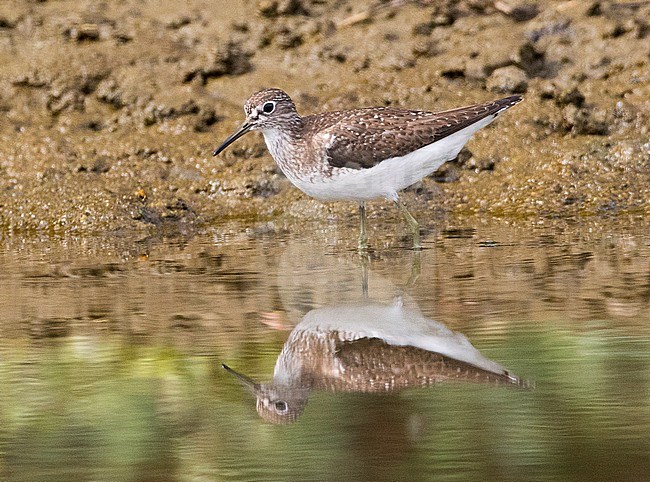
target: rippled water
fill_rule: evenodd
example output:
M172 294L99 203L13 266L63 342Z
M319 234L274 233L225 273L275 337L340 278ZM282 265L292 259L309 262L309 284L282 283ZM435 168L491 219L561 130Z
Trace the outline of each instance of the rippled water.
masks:
M331 227L301 230L268 225L245 231L238 226L192 237L152 238L37 239L28 242L4 241L0 256L0 478L8 480L596 480L644 480L650 472L650 235L641 225L591 224L512 229L506 225L460 226L428 234L420 256L385 235L367 259L352 250L355 240Z

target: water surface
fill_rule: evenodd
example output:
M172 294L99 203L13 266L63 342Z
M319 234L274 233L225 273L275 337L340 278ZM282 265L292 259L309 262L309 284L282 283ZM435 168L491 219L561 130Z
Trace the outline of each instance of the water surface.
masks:
M643 480L650 471L650 235L635 223L593 223L516 228L496 224L449 227L429 234L419 257L387 229L367 259L354 252L354 241L331 226L297 232L270 224L245 231L241 225L189 237L130 239L117 236L77 239L4 240L0 254L0 475L7 480L403 480L604 480ZM244 376L243 382L222 368L224 363ZM255 403L264 398L274 415Z

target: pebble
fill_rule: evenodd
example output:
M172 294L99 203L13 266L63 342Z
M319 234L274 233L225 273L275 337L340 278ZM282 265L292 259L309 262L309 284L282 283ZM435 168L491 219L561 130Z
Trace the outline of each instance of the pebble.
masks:
M525 93L528 87L528 79L525 71L518 67L514 66L509 66L497 69L496 69L488 79L486 85L487 89L493 92L504 93Z

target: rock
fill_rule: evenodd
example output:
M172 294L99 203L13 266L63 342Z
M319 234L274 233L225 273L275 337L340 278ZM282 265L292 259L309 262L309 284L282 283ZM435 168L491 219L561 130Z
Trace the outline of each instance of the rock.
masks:
M487 80L486 86L488 90L500 93L525 93L528 87L528 79L526 73L521 68L514 66L500 68L495 70Z
M454 79L461 78L465 76L465 59L460 57L454 57L450 62L446 64L442 71L440 73L441 76L447 79Z
M339 45L324 43L321 48L317 50L317 55L319 59L326 60L334 60L339 63L345 63L347 59L346 49Z
M6 29L10 29L14 28L15 24L16 23L6 17L2 16L0 16L0 28Z
M585 97L574 84L558 82L551 82L541 85L540 99L553 99L558 106L563 107L567 105L573 105L577 107L581 107L584 105Z
M647 18L639 17L634 20L635 24L634 34L637 39L645 39L650 33L650 25L647 20Z
M434 15L431 21L432 27L443 27L452 25L454 23L455 19L453 15L449 13L441 13L443 14Z
M283 30L276 33L275 37L275 41L278 47L286 50L295 48L299 46L303 43L303 37L301 34L289 29Z
M545 54L537 44L527 41L519 49L514 59L517 65L523 69L529 77L545 76L546 74Z
M26 74L21 74L9 80L13 86L21 87L40 88L47 86L51 83L51 79L47 78L44 73L39 70L34 69Z
M468 162L473 158L473 153L466 147L464 147L459 153L458 155L452 162L456 163L458 166L462 167L466 167Z
M419 23L414 26L412 30L413 35L416 36L429 36L433 30L434 26L431 22L428 22L424 23Z
M298 0L259 0L257 3L257 10L260 15L264 17L270 18L288 15L309 14L308 13L302 1Z
M483 171L489 171L494 170L496 163L495 159L491 158L480 158L472 157L462 166L466 169L472 170L477 173Z
M487 68L485 64L482 60L476 59L471 59L467 61L464 70L464 74L466 78L476 80L483 81L488 77Z
M71 40L79 42L86 41L95 41L100 40L100 30L97 24L86 23L88 24L75 25L65 30L65 35Z
M412 48L412 52L415 57L419 57L428 58L436 56L439 52L438 46L436 42L432 40L426 39L428 40L419 41L414 44Z
M522 22L530 20L536 17L539 12L539 8L537 4L531 3L521 3L513 5L504 1L496 1L494 4L494 8L509 17L518 22Z
M525 35L533 42L537 42L546 37L561 35L565 35L570 31L571 25L571 19L566 18L562 19L557 19L539 24L539 26L528 31Z
M111 78L107 78L100 82L96 90L95 95L98 100L104 103L108 104L117 109L124 107L126 104L123 93L115 79Z
M606 118L606 114L604 111L587 108L586 107L580 108L572 104L568 104L562 111L563 118L567 128L572 133L576 135L606 135L608 132L608 123Z
M556 104L560 106L569 105L573 105L577 107L582 107L584 103L585 99L584 95L576 88L578 87L573 87L571 90L558 92L555 97Z
M96 158L94 163L90 170L92 172L96 174L102 174L108 172L111 168L111 164L109 160L106 156L100 156Z
M183 14L175 18L173 18L166 22L166 26L168 29L175 30L179 29L184 26L191 24L192 20L189 16Z
M463 147L456 159L451 162L461 168L467 170L471 170L477 173L486 170L493 170L496 164L495 158L476 158L469 149Z
M197 132L205 132L210 129L208 128L220 120L216 113L214 109L206 106L200 108L198 114L198 118L194 125L194 130Z
M436 171L429 176L432 179L436 182L441 183L448 183L457 181L461 176L461 171L458 165L452 162L449 162L444 164Z
M57 85L48 92L46 106L47 110L54 116L58 115L62 112L67 110L84 111L84 95L76 89L69 89L65 87Z
M585 13L586 16L599 16L603 14L602 3L599 1L595 1L590 4Z
M415 66L415 62L414 58L410 55L406 55L399 52L394 52L386 57L380 61L379 66L385 70L394 71L400 71L406 69L411 68Z
M251 55L247 52L244 52L239 43L229 41L210 54L205 66L194 68L184 73L183 82L189 82L198 76L201 80L204 85L209 78L217 78L226 75L241 75L251 71L253 67L249 59Z

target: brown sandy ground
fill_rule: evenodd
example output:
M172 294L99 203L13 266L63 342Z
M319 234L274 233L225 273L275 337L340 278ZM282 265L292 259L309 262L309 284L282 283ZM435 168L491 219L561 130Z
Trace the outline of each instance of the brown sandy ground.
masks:
M314 0L268 0L239 2L128 0L111 2L6 0L0 4L0 234L83 234L163 228L186 230L215 225L225 219L266 220L278 217L351 219L356 208L352 203L322 204L304 197L281 176L258 135L246 136L222 156L213 159L210 151L243 120L241 106L252 91L275 85L291 94L302 113L360 106L387 105L436 110L487 100L513 92L523 93L526 100L474 138L459 159L409 190L405 198L420 219L447 216L500 217L510 221L591 216L647 216L650 212L650 1L453 1L325 2ZM378 201L370 206L371 217L389 216L390 204Z

